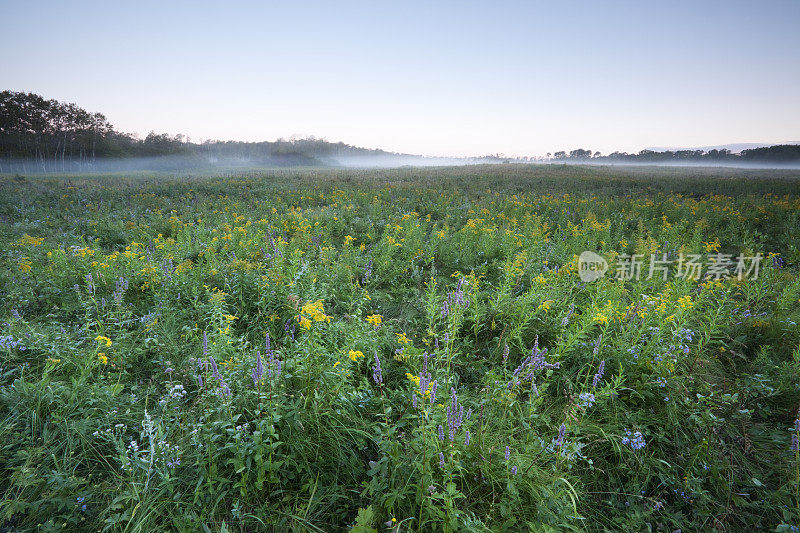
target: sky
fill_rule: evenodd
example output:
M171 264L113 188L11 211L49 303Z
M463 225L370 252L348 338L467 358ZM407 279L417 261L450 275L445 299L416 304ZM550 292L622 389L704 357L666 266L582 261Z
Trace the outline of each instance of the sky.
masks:
M463 156L501 153L509 156L540 155L558 150L635 151L651 146L704 146L731 143L800 141L800 1L591 1L399 2L139 1L65 2L0 0L0 89L33 92L104 113L117 130L145 135L150 131L187 134L194 142L209 139L257 141L313 135L332 141L414 154Z

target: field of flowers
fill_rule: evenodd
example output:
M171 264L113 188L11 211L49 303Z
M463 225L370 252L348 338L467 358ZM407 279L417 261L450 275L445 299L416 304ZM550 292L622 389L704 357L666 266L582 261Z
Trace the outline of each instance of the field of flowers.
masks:
M800 390L800 181L796 175L752 172L727 175L718 171L498 166L469 168L350 171L281 171L219 176L2 177L0 183L0 495L0 531L529 531L709 531L796 530L800 522L800 460L798 453ZM593 283L581 281L578 257L589 250L608 262L609 271ZM693 278L679 275L678 258L702 256L704 270ZM643 257L640 277L617 267L633 256ZM739 256L761 257L759 268L736 269ZM670 268L649 276L651 256L671 262ZM712 257L731 259L726 272L711 268Z

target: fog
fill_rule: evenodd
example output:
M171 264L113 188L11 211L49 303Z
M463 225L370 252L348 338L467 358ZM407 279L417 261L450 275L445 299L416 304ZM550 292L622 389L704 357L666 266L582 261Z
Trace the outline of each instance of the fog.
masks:
M323 157L311 157L298 154L265 158L237 157L219 157L194 154L149 157L115 158L76 161L17 159L0 159L0 174L21 175L123 173L128 172L181 172L208 173L246 171L264 169L346 168L365 169L412 167L431 167L498 164L537 165L560 165L622 167L727 168L754 169L800 169L800 163L794 162L784 164L768 161L621 161L610 159L584 159L508 158L493 156L467 158L418 156L397 154L362 155L347 155Z

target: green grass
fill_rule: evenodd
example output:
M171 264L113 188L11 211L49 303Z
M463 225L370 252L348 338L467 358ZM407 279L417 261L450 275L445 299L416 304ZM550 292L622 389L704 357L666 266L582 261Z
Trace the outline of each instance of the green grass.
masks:
M791 446L800 395L799 172L728 169L499 165L395 170L275 170L223 175L115 175L0 178L0 317L0 531L98 530L121 531L341 531L790 530L800 522L800 459ZM708 281L678 278L616 279L613 272L623 254L643 254L645 274L651 253L764 256L758 279ZM607 259L613 270L595 283L581 283L575 260L586 249ZM256 358L261 357L265 373L254 381ZM637 431L645 443L639 450L630 442ZM376 356L381 365L381 382L374 380ZM447 413L455 406L451 439ZM601 360L606 372L593 385Z

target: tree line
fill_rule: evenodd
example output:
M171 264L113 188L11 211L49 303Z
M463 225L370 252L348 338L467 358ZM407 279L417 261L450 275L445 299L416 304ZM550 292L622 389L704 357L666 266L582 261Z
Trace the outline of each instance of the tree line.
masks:
M738 153L734 153L727 149L695 150L660 151L642 150L637 153L629 153L616 151L607 155L585 149L578 149L570 151L559 151L547 154L547 159L559 161L596 161L641 163L690 162L705 162L710 164L722 162L791 164L800 162L800 145L773 145L773 146L745 149Z

